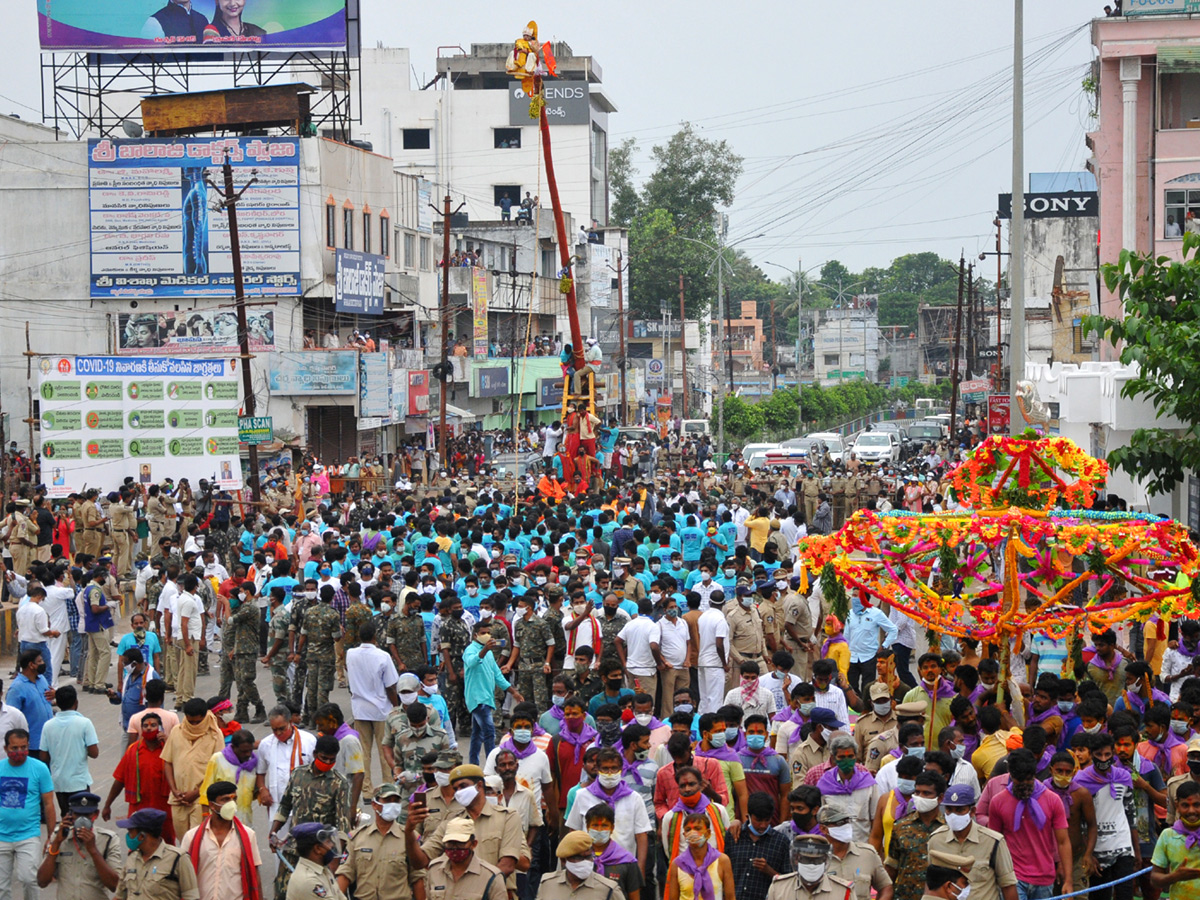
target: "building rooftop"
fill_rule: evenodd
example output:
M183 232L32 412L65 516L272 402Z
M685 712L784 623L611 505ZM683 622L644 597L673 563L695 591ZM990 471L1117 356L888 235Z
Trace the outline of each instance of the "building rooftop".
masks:
M470 52L438 57L437 70L440 76L448 76L455 88L468 90L505 89L514 78L505 71L505 64L513 43L495 43L471 44ZM585 80L593 84L599 84L602 80L602 69L591 56L576 56L567 42L559 41L550 43L557 62L558 78L570 80Z

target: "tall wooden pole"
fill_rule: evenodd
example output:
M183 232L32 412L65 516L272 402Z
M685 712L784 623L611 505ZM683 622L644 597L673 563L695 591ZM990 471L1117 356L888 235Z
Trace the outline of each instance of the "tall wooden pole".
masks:
M961 351L961 337L964 294L965 259L960 257L955 325L955 337L953 349L952 368L952 385L950 434L951 444L953 448L956 433L957 413L957 406L959 391L960 374L959 367L959 355Z
M448 333L449 299L449 285L451 214L450 206L451 198L448 192L444 197L443 212L443 261L442 286L439 315L440 329L440 360L442 376L439 380L439 426L438 449L440 466L447 466L446 445L447 393Z
M686 323L684 288L684 276L682 271L679 276L680 329L681 372L682 376L682 413L681 418L687 418L689 407L689 395L686 356L686 345L685 341Z
M575 371L582 371L584 364L583 342L576 304L576 293L571 264L571 255L559 196L552 155L550 130L547 115L543 104L540 114L540 125L548 188L550 192L561 264L569 279L569 286L566 295L574 358Z

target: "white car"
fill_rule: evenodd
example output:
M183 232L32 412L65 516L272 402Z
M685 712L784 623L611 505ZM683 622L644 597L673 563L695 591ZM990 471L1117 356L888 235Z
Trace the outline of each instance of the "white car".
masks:
M832 432L818 432L807 435L807 437L819 439L823 441L827 446L830 458L834 463L845 462L848 458L844 439L840 434Z
M869 464L876 463L898 463L900 456L900 443L896 433L884 431L863 431L857 436L851 450L861 462Z

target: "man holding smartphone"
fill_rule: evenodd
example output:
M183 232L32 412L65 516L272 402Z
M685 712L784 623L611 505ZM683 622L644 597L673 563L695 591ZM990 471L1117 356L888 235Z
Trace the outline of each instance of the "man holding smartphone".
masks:
M99 814L100 796L86 791L70 795L68 810L46 844L43 859L37 871L38 888L46 888L53 881L57 881L60 896L81 900L107 900L116 889L123 864L120 838L114 831L93 826Z
M463 654L464 680L464 702L471 715L471 741L469 758L472 765L479 765L481 745L484 749L484 755L490 754L495 745L495 731L493 717L496 690L509 693L518 704L524 699L502 673L491 651L497 648L497 642L491 633L490 622L482 621L474 625L474 638Z

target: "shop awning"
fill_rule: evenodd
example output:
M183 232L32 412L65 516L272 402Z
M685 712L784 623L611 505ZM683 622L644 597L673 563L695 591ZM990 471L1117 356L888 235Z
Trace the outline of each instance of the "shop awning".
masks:
M1196 44L1181 45L1160 47L1157 55L1159 73L1200 73L1200 45Z
M477 421L475 414L453 405L447 402L446 406L447 416L459 419L461 423L473 423Z

